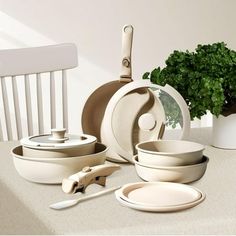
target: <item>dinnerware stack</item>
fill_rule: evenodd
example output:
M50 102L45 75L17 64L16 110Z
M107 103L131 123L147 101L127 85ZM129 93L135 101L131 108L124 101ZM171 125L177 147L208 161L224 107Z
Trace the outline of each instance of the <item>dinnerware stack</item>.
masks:
M101 143L98 143L96 137L84 134L76 135L65 134L66 130L64 129L53 129L50 134L39 135L27 137L21 140L21 145L13 148L12 152L14 164L17 171L22 177L32 182L52 184L61 183L63 179L82 170L86 166L93 166L103 164L106 158L107 146Z
M134 209L143 211L160 212L171 212L175 211L184 210L195 206L202 202L205 198L205 194L197 188L187 185L178 183L162 182L140 182L136 183L132 183L124 185L123 187L115 192L116 198L123 206L129 207Z
M143 180L148 181L162 181L182 183L189 183L197 180L201 178L204 174L206 170L209 159L203 155L204 146L201 144L193 142L181 140L160 140L156 141L150 141L137 144L136 147L138 154L133 159L137 173Z

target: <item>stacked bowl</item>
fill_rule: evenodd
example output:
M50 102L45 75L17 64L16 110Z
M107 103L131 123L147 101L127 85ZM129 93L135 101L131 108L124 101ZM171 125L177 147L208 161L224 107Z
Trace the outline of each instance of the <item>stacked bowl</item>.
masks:
M143 180L148 181L159 181L183 183L189 183L197 180L201 178L204 174L206 170L209 159L203 155L204 146L198 143L188 141L178 140L160 140L156 141L152 141L140 143L136 145L138 155L134 156L133 160L134 162L137 173Z
M18 173L24 178L30 181L39 183L54 184L61 183L63 179L81 170L86 166L93 166L103 164L106 158L107 146L98 142L95 136L82 134L80 135L65 135L66 129L53 129L50 134L32 136L21 139L21 145L12 149L12 152L14 165Z

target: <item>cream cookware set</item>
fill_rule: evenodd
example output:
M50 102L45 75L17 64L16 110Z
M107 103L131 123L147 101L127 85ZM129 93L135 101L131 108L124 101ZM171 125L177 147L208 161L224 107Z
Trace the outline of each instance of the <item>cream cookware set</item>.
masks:
M86 166L92 166L104 164L106 158L107 146L103 144L96 142L96 138L90 135L68 135L63 141L54 140L55 136L53 129L51 136L50 134L33 136L28 138L21 139L21 145L16 147L12 151L14 165L19 174L24 178L33 182L51 184L61 183L63 179L74 173L82 170ZM61 130L57 131L61 133Z
M82 117L82 127L85 134L77 135L66 134L66 129L52 129L51 134L39 135L23 138L20 146L15 147L12 151L13 159L16 170L24 178L33 182L51 184L62 183L62 190L66 193L73 194L79 192L84 192L87 186L94 183L105 186L106 178L121 167L116 164L104 164L106 160L121 163L132 163L139 177L148 182L126 184L118 190L118 186L104 192L95 194L95 196L111 191L115 191L116 199L123 205L138 210L160 212L165 212L181 210L195 206L204 200L205 196L200 190L184 184L198 180L204 175L209 159L203 155L204 146L193 142L185 141L188 137L190 129L190 117L187 105L181 95L170 85L162 86L151 84L150 81L140 80L133 81L131 74L131 50L133 35L133 28L130 24L123 28L122 35L122 67L120 79L103 85L90 95L84 107ZM170 127L167 126L168 120L165 109L166 99L162 99L163 94L168 97L170 102L175 102L180 112L178 134L174 139L167 140ZM62 209L77 204L80 200L78 199L51 205L52 209ZM89 199L94 196L88 196L84 199Z

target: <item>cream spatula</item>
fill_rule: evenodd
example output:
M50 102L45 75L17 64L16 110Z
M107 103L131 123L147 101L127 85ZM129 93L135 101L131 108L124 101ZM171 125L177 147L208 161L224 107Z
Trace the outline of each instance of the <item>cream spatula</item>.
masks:
M74 206L80 202L94 198L105 194L116 190L122 187L120 186L116 186L118 187L113 187L96 193L80 198L77 199L67 200L55 203L50 205L49 207L55 210L60 210Z

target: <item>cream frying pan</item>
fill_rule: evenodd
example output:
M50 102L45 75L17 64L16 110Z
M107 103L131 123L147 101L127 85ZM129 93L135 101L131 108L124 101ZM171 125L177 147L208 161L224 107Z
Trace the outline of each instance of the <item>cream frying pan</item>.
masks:
M107 105L109 101L116 91L126 84L132 81L131 58L132 43L133 35L133 28L130 24L123 27L122 34L122 61L121 74L119 80L112 81L103 85L95 90L89 97L86 102L83 109L82 116L82 128L84 133L93 135L98 138L99 142L101 139L100 133L100 129L104 113Z
M82 114L82 128L84 133L96 136L99 142L101 139L100 129L107 104L116 91L117 91L123 86L128 83L132 81L131 58L132 43L133 35L133 27L130 25L124 25L122 32L122 61L121 74L119 79L105 84L100 87L93 92L89 97L84 106Z

